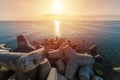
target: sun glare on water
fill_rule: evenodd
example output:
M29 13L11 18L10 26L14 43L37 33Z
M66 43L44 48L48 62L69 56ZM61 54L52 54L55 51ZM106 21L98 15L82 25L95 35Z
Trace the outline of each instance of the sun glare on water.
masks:
M59 20L55 20L54 22L55 26L55 35L59 37L61 36L60 27L60 21Z

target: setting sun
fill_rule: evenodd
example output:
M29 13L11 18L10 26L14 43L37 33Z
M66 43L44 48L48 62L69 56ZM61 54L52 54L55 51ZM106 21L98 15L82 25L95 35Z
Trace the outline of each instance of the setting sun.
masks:
M56 2L53 2L52 7L55 14L62 14L63 12L63 6L62 2L58 1L54 1Z

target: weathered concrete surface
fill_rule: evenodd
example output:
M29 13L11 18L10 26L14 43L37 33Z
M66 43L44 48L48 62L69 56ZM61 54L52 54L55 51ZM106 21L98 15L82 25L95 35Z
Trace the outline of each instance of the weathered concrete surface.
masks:
M75 61L70 59L69 61L68 59L66 66L65 77L68 79L73 80L76 74L78 69L78 65Z
M89 55L81 54L79 54L68 45L67 44L64 48L64 52L65 56L68 60L71 59L72 59L78 63L80 65L90 65L94 63L94 59L93 56Z
M17 36L17 48L13 51L16 52L29 52L35 50L36 48L30 44L28 40L22 35L18 35L20 36Z
M67 80L62 74L58 73L57 75L58 79L59 80Z
M65 66L64 62L60 59L56 61L55 64L56 67L58 72L62 74L64 74L65 70Z
M48 53L50 59L61 59L59 58L63 59L64 57L63 52L63 48L66 44L67 43L63 43L58 49L50 51Z
M3 66L4 66L14 71L21 72L27 72L32 70L36 68L39 64L43 56L43 53L39 50L29 53L22 53L8 52L0 52L0 65Z
M52 68L50 63L47 58L44 58L41 62L38 68L38 79L36 80L46 80L51 69Z
M82 65L78 71L78 76L79 80L90 80L92 76L93 78L94 76L93 72L90 66L86 65L83 66ZM92 78L92 80L93 80L93 79Z
M5 44L0 44L0 52L2 50L11 51L13 49L9 48L6 48L7 45Z
M68 45L65 46L63 52L64 50L65 58L67 59L66 70L65 74L66 78L67 78L71 80L73 79L76 74L77 71L79 66L82 65L92 65L94 63L94 59L93 58L91 55L79 54Z
M48 76L47 80L58 80L57 73L57 69L56 68L52 68Z

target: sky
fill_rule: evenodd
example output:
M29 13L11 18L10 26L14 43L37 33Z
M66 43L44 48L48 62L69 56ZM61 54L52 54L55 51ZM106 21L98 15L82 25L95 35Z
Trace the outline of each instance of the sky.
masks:
M120 0L0 0L0 20L16 20L33 19L42 15L51 14L56 14L73 15L120 15Z

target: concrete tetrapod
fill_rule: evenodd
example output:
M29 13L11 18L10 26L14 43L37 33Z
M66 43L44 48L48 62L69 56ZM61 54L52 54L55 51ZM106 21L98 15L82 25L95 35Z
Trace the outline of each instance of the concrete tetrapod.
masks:
M41 62L38 68L38 80L46 80L51 69L52 68L50 63L48 59L46 58L44 58Z
M13 49L9 48L6 48L6 44L0 44L0 52L3 51L11 51Z
M23 55L19 58L18 59L17 61L13 61L17 63L15 64L17 65L11 64L14 65L14 66L16 70L12 69L14 72L15 70L15 74L8 79L12 80L10 79L19 80L36 80L36 78L37 68L43 56L44 52L44 48L43 48L36 50L29 53L20 53ZM16 62L18 61L18 63Z
M65 66L64 62L60 59L56 61L55 60L55 65L57 69L58 72L62 74L64 74L65 70Z
M55 68L51 68L51 70L48 76L47 80L58 80L57 73L57 69Z
M90 65L94 63L94 61L93 56L89 55L81 54L79 54L68 45L66 45L63 49L65 56L65 57L67 60L66 68L65 77L71 80L73 79L75 74L76 74L77 71L79 66L82 65Z
M58 79L59 80L67 80L62 74L58 73L57 75Z
M82 65L78 71L78 76L79 80L91 80L92 77L92 80L95 80L93 78L95 77L93 72L90 66L86 65L83 66Z
M43 56L43 52L42 54L43 50L42 52L43 49L39 49L41 50L37 50L33 52L27 53L23 53L9 52L0 52L0 65L3 66L4 66L16 72L22 72L20 73L28 72L36 68L39 64Z
M22 35L18 35L20 36L17 36L17 48L13 51L16 52L29 52L35 50L36 48L30 44L28 40Z
M67 43L63 43L57 50L53 50L48 52L49 58L52 59L57 59L62 58L63 59L64 58L63 53L63 48L66 44Z

